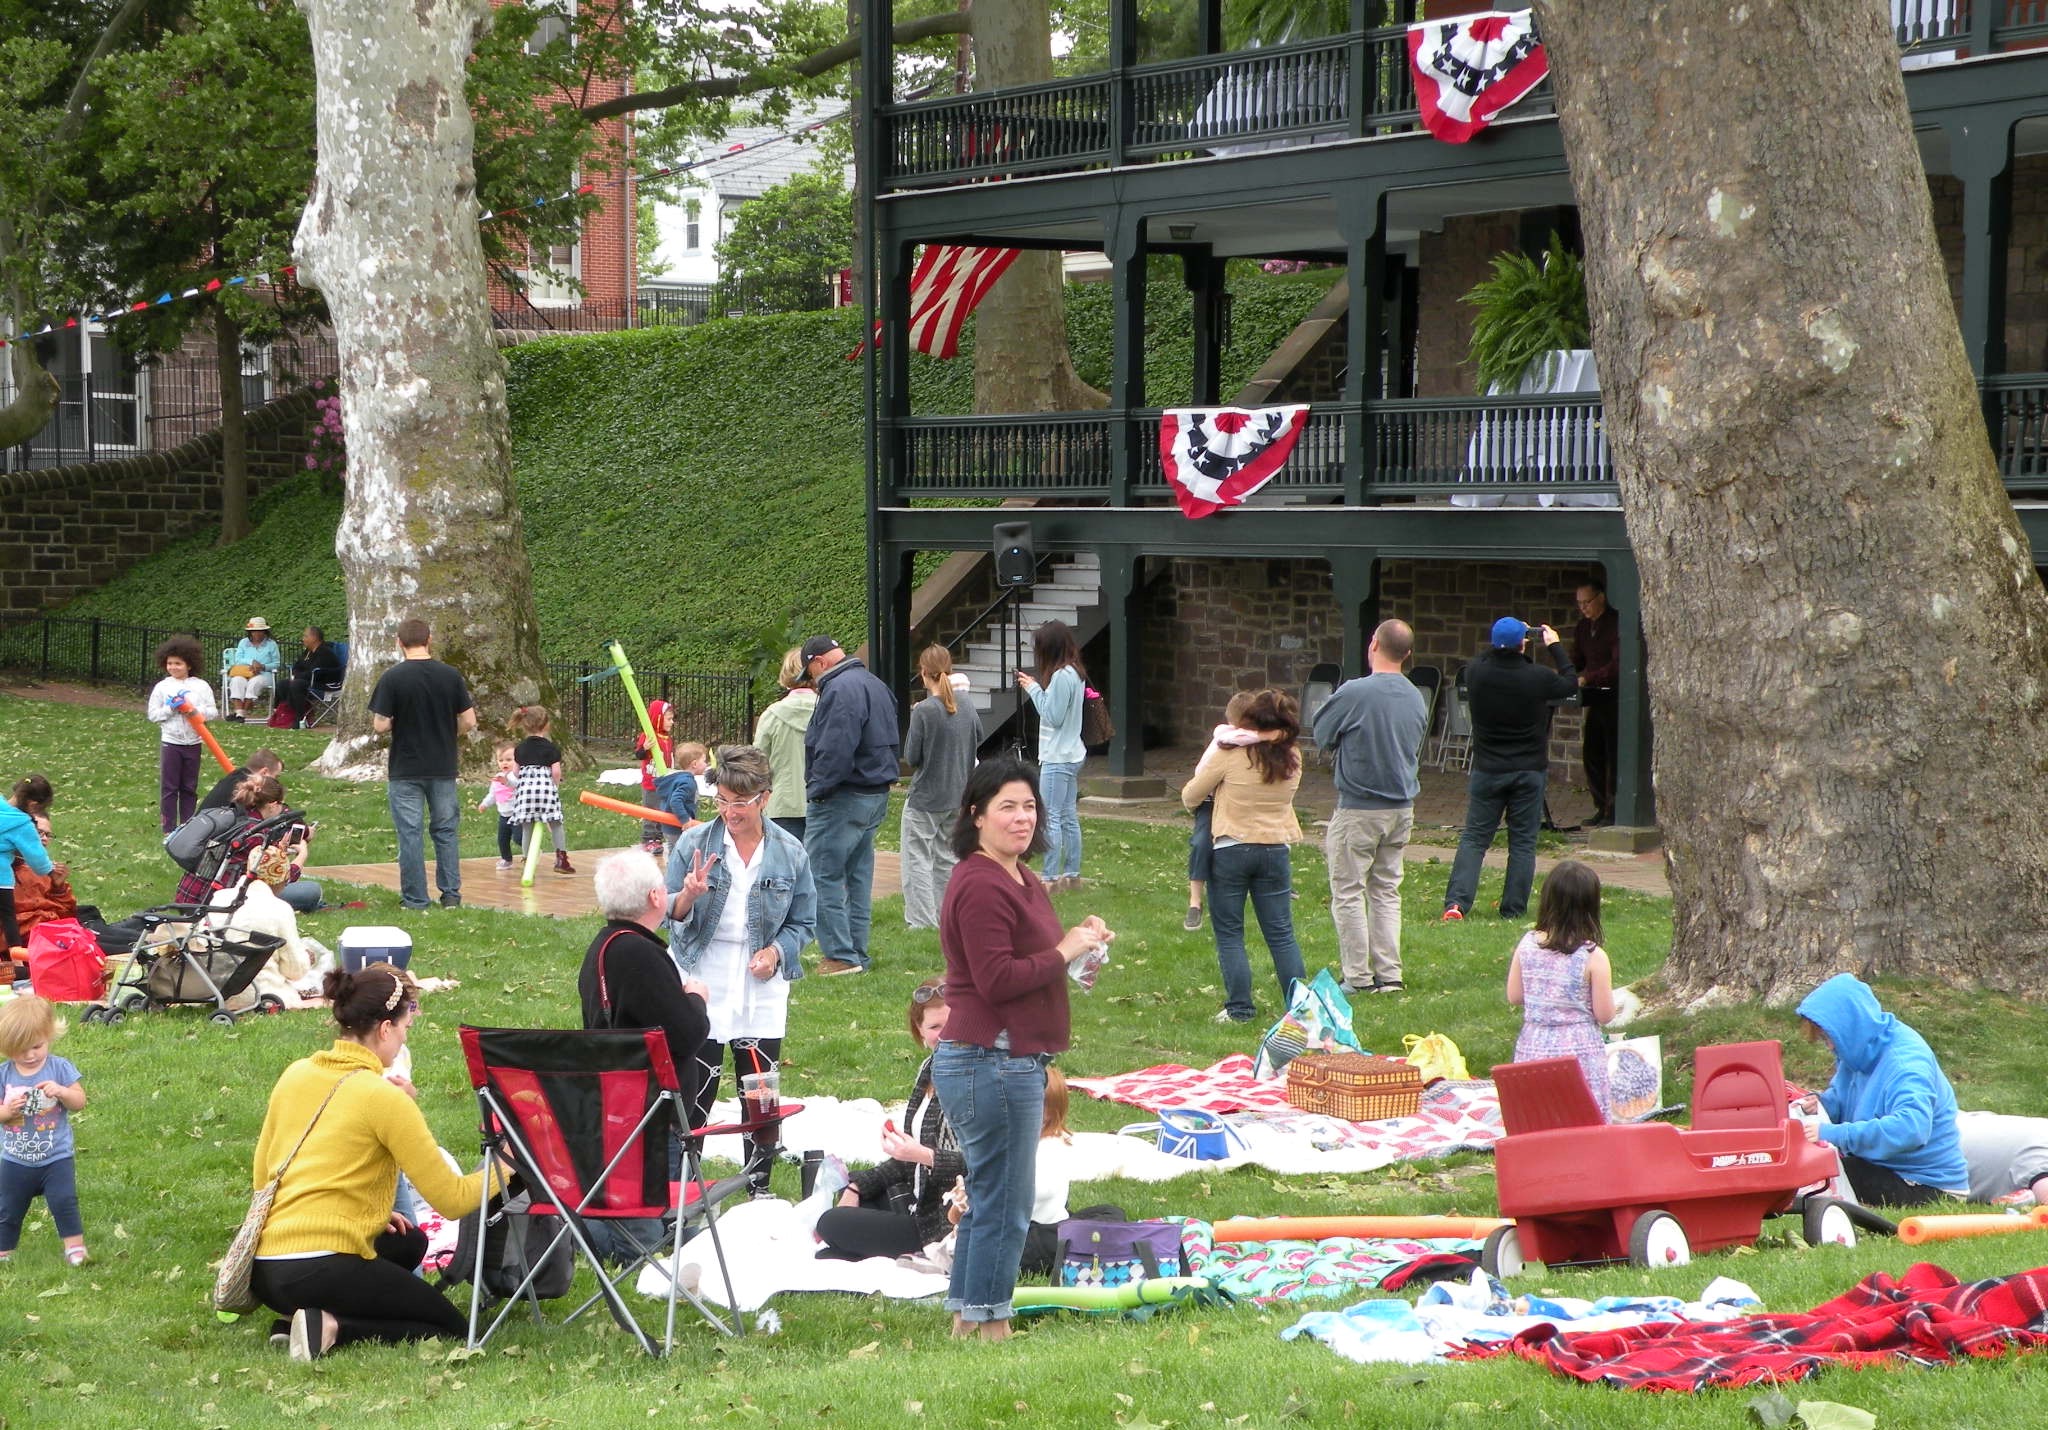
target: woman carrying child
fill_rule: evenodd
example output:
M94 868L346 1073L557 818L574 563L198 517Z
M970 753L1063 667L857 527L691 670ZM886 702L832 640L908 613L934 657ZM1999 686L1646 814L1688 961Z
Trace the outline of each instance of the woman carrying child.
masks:
M1188 871L1189 905L1183 926L1189 932L1199 931L1202 925L1204 892L1213 872L1213 839L1212 826L1214 799L1212 794L1195 809L1189 841ZM1211 747L1245 747L1277 733L1247 730L1239 723L1254 694L1250 691L1238 691L1227 704L1223 722L1212 731Z
M932 1088L932 1057L949 1012L944 982L929 979L912 991L906 1019L913 1038L926 1052L906 1102L902 1131L885 1122L880 1146L886 1160L854 1174L836 1206L821 1214L815 1232L833 1257L849 1260L912 1254L943 1239L949 1230L945 1194L967 1171L956 1138Z
M1610 960L1602 947L1601 886L1597 873L1581 861L1562 860L1546 878L1539 901L1537 928L1523 935L1513 952L1506 982L1506 1002L1523 1008L1523 1024L1515 1046L1515 1061L1575 1056L1596 1104L1606 1116L1611 1107L1606 1054L1601 1029L1614 1015Z
M522 706L515 712L512 723L514 733L524 734L514 748L515 772L515 793L510 812L511 821L523 828L545 823L549 831L555 855L554 872L572 875L576 872L568 856L559 787L563 774L561 749L550 737L551 723L547 710L539 706Z
M957 861L950 847L962 791L976 762L983 731L978 710L964 699L968 680L954 673L951 656L944 646L931 645L919 657L919 675L927 697L911 709L902 761L913 771L903 808L900 847L905 920L908 927L937 929L946 883Z
M1214 795L1211 924L1226 1001L1215 1022L1249 1022L1256 1014L1244 933L1245 904L1250 901L1271 956L1285 1008L1296 982L1306 979L1303 956L1292 925L1291 845L1302 837L1292 800L1301 780L1298 707L1291 694L1268 688L1252 695L1238 723L1263 737L1246 747L1212 744L1181 792L1184 806L1192 811Z
M38 774L16 784L13 799L0 805L0 964L6 964L23 945L26 929L21 925L17 905L17 862L25 872L57 881L67 872L63 866L53 863L47 851L45 834L36 821L41 811L46 810L53 796L48 781Z
M0 1005L0 1264L12 1258L29 1205L40 1194L62 1239L66 1264L75 1267L88 1261L76 1189L73 1133L68 1118L85 1107L87 1098L75 1065L51 1052L51 1045L64 1031L52 1004L31 994Z
M148 718L160 727L160 828L167 835L191 817L196 807L201 737L183 712L188 708L207 721L219 715L211 686L195 674L202 658L198 641L189 635L172 636L157 647L153 658L165 675L153 688L145 705Z

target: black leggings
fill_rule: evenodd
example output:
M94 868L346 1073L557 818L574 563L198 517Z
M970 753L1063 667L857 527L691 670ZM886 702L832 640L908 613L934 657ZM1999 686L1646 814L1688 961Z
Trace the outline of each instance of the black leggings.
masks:
M413 1274L427 1251L427 1236L415 1227L402 1234L382 1233L374 1240L375 1260L340 1254L289 1260L257 1260L251 1284L261 1302L283 1316L301 1310L331 1313L339 1326L335 1347L362 1341L400 1342L441 1337L466 1337L467 1315L438 1290Z
M9 950L22 945L22 936L18 924L13 886L0 889L0 941L0 959L6 958Z
M1904 1179L1887 1167L1838 1149L1843 1172L1861 1203L1902 1207L1924 1206L1947 1198L1949 1193Z
M740 1077L778 1070L782 1038L739 1038L728 1044L705 1040L698 1051L698 1083L693 1101L694 1125L701 1126L709 1122L712 1108L717 1099L727 1046L731 1047L737 1092ZM779 1124L759 1136L750 1137L745 1169L751 1192L767 1191L779 1144Z

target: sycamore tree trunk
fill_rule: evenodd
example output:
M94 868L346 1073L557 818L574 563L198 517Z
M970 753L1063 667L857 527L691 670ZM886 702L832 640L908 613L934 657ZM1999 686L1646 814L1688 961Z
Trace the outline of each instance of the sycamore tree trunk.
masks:
M43 366L36 353L33 341L19 336L26 331L32 311L25 286L15 277L16 231L10 215L0 211L0 278L0 316L12 317L17 337L5 350L12 394L5 406L0 406L0 450L26 442L40 433L56 413L60 392L59 383Z
M221 526L218 545L230 546L248 536L250 528L247 456L247 426L243 400L240 325L223 309L217 308L214 320L217 377L221 400Z
M336 546L346 579L352 649L340 729L316 767L330 773L374 776L384 753L368 729L367 697L376 678L396 659L395 626L409 616L429 622L434 654L462 672L475 699L481 727L464 755L466 767L487 763L492 737L519 704L555 704L540 654L530 569L512 477L504 368L491 334L472 162L473 130L463 91L466 57L492 16L489 0L298 0L309 21L317 71L317 182L295 240L300 277L322 291L333 319L340 359L339 391L349 444L345 506ZM556 735L574 760L582 757L564 730Z
M1795 998L1833 971L1877 972L2035 992L2048 988L2048 833L2040 791L2048 667L2048 602L1993 460L1951 302L1885 8L1874 0L1798 0L1739 21L1724 0L1536 0L1581 216L1609 438L1640 573L1656 727L1657 796L1670 856L1675 930L1667 978L1681 1002Z
M1073 370L1066 334L1062 263L1058 252L1024 251L975 309L975 410L982 413L1024 413L1083 410L1107 405L1107 395L1080 380ZM1051 79L1051 31L1046 0L976 0L972 10L976 89L1047 82Z

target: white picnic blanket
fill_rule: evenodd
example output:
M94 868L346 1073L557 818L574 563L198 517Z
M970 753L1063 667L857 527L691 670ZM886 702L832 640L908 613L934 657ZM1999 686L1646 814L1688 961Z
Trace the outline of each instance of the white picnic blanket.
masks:
M862 1261L818 1260L813 1227L823 1207L817 1199L794 1205L774 1199L739 1203L717 1218L718 1233L732 1281L733 1300L742 1313L753 1313L778 1294L797 1292L838 1292L915 1300L946 1293L948 1276L900 1264L892 1258L870 1258ZM678 1265L687 1286L694 1270L698 1293L707 1301L727 1306L726 1285L713 1256L711 1236L701 1232L684 1245ZM669 1292L665 1257L641 1271L635 1287L641 1294L659 1299Z

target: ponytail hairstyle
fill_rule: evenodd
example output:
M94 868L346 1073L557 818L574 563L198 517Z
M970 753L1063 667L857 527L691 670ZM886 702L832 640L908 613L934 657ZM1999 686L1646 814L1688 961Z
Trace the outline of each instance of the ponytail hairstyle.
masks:
M326 973L322 991L330 1003L335 1021L344 1032L358 1039L371 1035L381 1023L398 1020L409 1004L417 1002L418 986L406 971L387 963L376 963L353 973L337 968Z
M236 784L231 801L246 813L253 816L266 806L284 802L284 792L281 784L273 775L253 773Z
M1282 732L1278 738L1247 746L1246 753L1265 783L1280 782L1293 776L1301 768L1297 743L1300 732L1299 709L1295 697L1283 691L1267 688L1254 694L1244 710L1240 724L1245 728L1263 732L1276 730Z
M538 705L519 706L515 712L511 724L513 733L537 737L547 734L550 727L550 718L546 707Z
M918 668L920 677L931 684L933 695L939 700L948 716L957 712L957 695L952 681L953 665L950 653L943 645L933 644L926 647L919 657Z
M54 789L47 777L41 774L33 774L16 782L12 789L11 802L22 811L33 814L46 813L54 800Z

